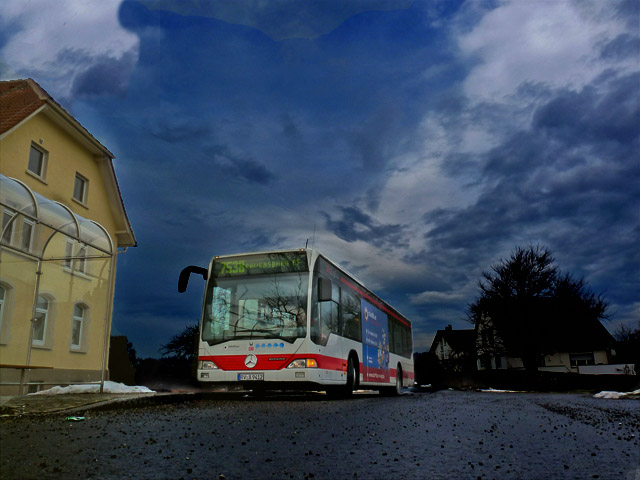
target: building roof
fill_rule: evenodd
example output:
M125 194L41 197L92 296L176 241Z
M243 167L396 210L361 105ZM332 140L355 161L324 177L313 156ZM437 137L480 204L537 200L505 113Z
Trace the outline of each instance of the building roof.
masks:
M14 127L45 104L46 93L34 82L30 82L27 80L0 81L0 134L3 134Z
M432 344L430 351L434 352L441 340L444 340L453 351L461 353L466 352L471 353L475 351L475 329L454 330L449 326L443 330L438 330Z
M102 144L34 80L29 78L5 81L0 81L0 137L4 135L38 112L48 108L53 110L67 122L67 130L70 126L87 139L93 146L113 160L114 155Z
M5 81L0 81L0 139L7 135L32 117L40 113L44 113L81 142L103 160L101 165L103 169L105 182L112 207L122 218L124 222L117 233L119 246L136 246L137 244L131 225L126 212L112 162L114 155L103 145L83 126L44 90L37 82L30 78Z

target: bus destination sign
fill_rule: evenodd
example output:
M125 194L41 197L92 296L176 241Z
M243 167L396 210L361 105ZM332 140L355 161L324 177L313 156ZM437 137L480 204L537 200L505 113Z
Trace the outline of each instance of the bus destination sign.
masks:
M213 272L215 277L227 277L268 274L305 272L308 271L307 257L305 252L286 252L284 253L273 253L262 255L255 255L235 257L226 259L214 259Z

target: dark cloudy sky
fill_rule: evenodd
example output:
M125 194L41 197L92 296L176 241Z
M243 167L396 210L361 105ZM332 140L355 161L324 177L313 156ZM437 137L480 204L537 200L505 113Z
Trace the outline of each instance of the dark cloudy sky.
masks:
M115 169L139 246L119 257L114 328L131 339L140 356L157 356L158 347L199 317L202 285L195 282L187 295L177 295L176 280L183 265L206 265L213 255L269 249L300 248L306 241L344 265L414 321L416 350L427 349L436 330L448 325L466 329L466 305L476 298L479 275L518 246L543 245L553 251L560 269L585 278L595 292L605 292L613 315L607 328L640 319L640 1L593 0L470 1L306 0L180 2L176 1L85 1L11 0L0 3L0 78L34 78L116 155Z

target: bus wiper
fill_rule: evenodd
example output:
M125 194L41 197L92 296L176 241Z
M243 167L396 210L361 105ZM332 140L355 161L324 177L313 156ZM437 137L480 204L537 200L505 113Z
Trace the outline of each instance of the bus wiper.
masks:
M262 333L269 334L266 338L280 338L280 334L273 331L275 330L271 329L252 329L250 333L252 338L254 332L255 333Z

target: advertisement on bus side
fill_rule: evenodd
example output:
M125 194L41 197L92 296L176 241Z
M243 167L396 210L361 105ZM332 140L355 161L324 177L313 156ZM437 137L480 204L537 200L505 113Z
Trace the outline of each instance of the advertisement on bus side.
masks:
M361 302L362 326L363 360L363 380L374 382L389 382L389 332L387 315L383 312L362 298Z

